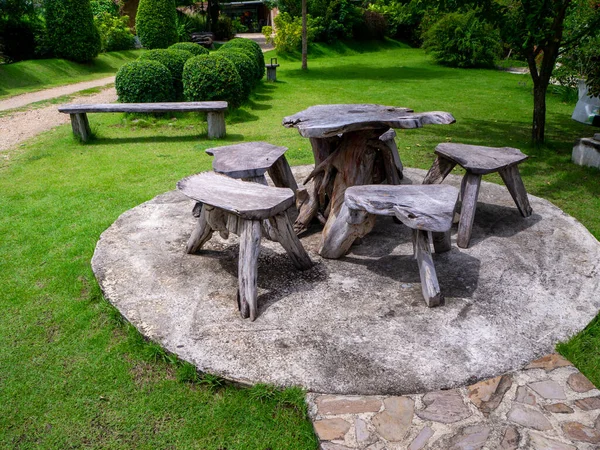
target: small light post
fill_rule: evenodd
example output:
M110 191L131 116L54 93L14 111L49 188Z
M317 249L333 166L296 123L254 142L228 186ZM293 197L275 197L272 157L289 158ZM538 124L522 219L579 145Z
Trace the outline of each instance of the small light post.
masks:
M280 66L277 62L277 58L271 58L270 64L266 64L267 72L267 81L277 82L276 81L276 68Z

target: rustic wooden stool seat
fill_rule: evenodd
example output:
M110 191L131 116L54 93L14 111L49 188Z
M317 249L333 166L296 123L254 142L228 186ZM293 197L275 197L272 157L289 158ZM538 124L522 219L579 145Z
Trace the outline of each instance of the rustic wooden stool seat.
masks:
M441 253L450 250L450 230L459 192L456 188L446 185L366 185L350 187L346 190L344 204L329 236L321 250L321 255L330 258L342 257L349 249L355 239L363 236L370 230L377 215L392 216L413 230L414 255L418 263L424 300L429 307L438 306L443 302L431 254L429 233L431 232L435 253Z
M188 241L186 248L186 253L195 253L210 239L214 231L219 231L223 237L227 238L230 232L240 236L240 248L238 268L238 304L242 317L255 320L257 313L257 266L264 221L270 222L270 235L281 244L297 268L303 270L312 267L312 262L295 233L286 211L294 203L294 193L288 188L271 187L256 183L250 183L211 172L206 172L182 179L177 184L178 189L187 196L202 204L197 224Z
M286 147L272 145L266 142L249 142L245 143L206 149L206 153L214 157L213 166L213 171L235 178L266 184L265 173L267 172L277 187L287 187L296 192L298 187L285 156Z
M457 241L457 245L462 248L467 248L469 245L482 175L498 172L503 180L522 216L527 217L533 213L518 168L518 164L529 158L519 150L515 148L506 147L500 148L451 143L442 143L437 146L435 150L437 158L424 179L423 184L432 184L441 183L453 168L457 164L466 169L466 173L462 181L461 192L461 199L462 203Z

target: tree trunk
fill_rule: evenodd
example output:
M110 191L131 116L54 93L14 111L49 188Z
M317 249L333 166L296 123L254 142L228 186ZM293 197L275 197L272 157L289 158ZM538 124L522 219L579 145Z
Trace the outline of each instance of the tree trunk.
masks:
M541 79L536 84L534 81L534 104L533 117L532 140L535 145L540 145L544 143L545 135L546 102L546 94L548 86L548 82L544 83Z
M302 0L302 66L302 70L307 70L307 0Z

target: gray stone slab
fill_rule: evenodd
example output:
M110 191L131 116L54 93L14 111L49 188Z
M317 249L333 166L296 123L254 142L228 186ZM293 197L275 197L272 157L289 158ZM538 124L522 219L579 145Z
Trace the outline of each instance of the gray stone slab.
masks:
M572 160L574 164L585 166L600 168L600 135L596 134L594 139L589 138L585 138L578 140L573 148L572 155Z
M92 265L105 295L141 332L202 370L242 382L299 385L316 392L355 394L405 394L459 386L521 368L534 359L553 351L555 344L584 328L600 309L600 245L581 224L545 200L530 196L534 215L522 219L505 187L483 182L470 248L458 249L453 241L452 251L434 256L441 288L446 297L446 305L431 310L422 302L418 270L412 259L411 229L380 216L373 232L341 260L325 260L318 258L319 227L310 230L301 240L317 264L306 272L297 271L278 244L263 240L258 272L259 314L255 322L241 319L235 306L238 250L235 239L224 241L215 235L199 255L186 255L184 246L196 222L191 213L194 202L174 190L123 213L99 240ZM406 180L419 183L426 172L406 169ZM449 176L445 183L460 185L460 177Z

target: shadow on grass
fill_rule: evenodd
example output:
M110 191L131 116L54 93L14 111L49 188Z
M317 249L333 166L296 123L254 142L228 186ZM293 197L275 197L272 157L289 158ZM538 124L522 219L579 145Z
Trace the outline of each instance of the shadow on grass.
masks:
M389 80L390 83L397 83L409 80L423 80L459 78L462 74L458 71L429 69L408 67L382 67L377 65L363 64L349 64L347 65L339 65L328 67L320 67L311 69L307 72L300 69L290 70L286 72L286 76L290 78L297 78L325 80Z
M217 142L235 142L243 140L244 136L239 134L228 134L225 138L219 139L209 140L205 134L201 135L171 136L149 136L108 138L106 137L97 137L84 144L86 146L97 146L121 144L134 143L149 143L147 144L158 143L187 142L192 142L196 143L200 141Z

